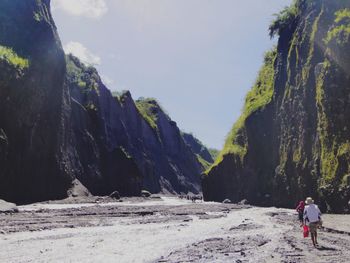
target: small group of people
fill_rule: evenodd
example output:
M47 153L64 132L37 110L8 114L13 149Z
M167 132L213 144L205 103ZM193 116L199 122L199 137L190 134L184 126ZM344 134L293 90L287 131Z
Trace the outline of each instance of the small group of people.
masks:
M321 214L320 210L316 204L314 204L314 200L310 197L309 197L304 201L300 201L296 209L301 226L307 226L309 231L311 235L311 239L314 247L318 247L317 234L317 228L322 226L322 223Z

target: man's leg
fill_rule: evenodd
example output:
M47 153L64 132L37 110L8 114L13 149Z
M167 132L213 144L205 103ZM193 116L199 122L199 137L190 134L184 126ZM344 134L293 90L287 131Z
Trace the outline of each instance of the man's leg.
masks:
M315 238L315 244L317 245L318 244L317 239L317 232L316 230L314 234Z
M313 232L311 232L311 237L313 245L316 246L315 240L315 236Z

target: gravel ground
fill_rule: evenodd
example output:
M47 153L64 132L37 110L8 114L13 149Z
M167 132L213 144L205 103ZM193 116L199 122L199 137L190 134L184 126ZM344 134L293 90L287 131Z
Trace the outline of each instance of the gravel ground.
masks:
M19 207L19 213L9 214L0 214L0 262L145 262L349 262L350 254L350 215L324 215L324 227L319 234L319 249L314 249L309 238L304 239L294 211L286 209L262 208L230 204L210 203L194 203L176 198L162 197L162 199L127 199L123 202L93 203L55 202L44 203Z

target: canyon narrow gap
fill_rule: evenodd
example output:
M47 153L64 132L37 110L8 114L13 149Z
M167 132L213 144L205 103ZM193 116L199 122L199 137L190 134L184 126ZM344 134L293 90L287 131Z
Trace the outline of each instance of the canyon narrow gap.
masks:
M279 0L273 1L175 0L0 0L0 263L59 262L177 263L188 262L297 262L350 262L350 0ZM228 123L226 136L222 133ZM314 238L318 230L318 244Z

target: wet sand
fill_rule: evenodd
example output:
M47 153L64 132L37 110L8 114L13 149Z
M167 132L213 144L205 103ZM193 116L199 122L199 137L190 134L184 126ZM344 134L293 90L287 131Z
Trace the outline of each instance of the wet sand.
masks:
M72 201L43 203L19 207L20 212L13 214L0 214L0 262L349 262L350 254L350 215L324 215L324 229L319 232L319 249L313 248L310 238L304 239L294 211L286 209L262 208L230 204L210 203L194 203L174 197L162 197L162 199L151 199L133 198L118 202L88 203Z

